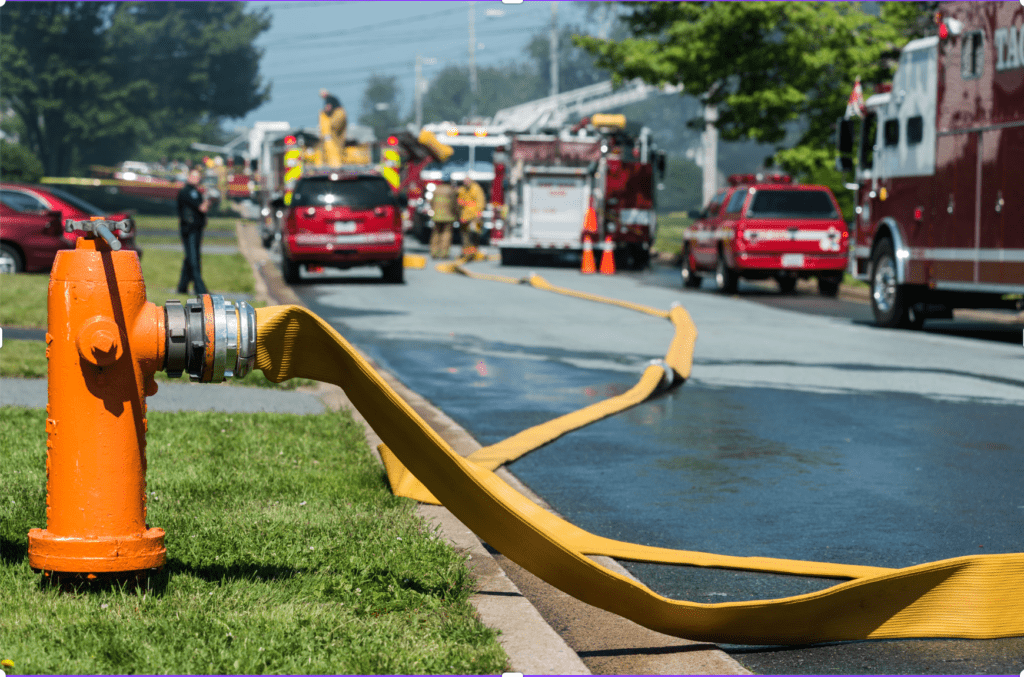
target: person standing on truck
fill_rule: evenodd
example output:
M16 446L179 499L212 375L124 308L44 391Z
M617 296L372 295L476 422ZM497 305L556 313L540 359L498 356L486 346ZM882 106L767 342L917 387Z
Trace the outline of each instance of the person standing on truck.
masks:
M324 104L319 117L319 126L322 152L318 155L318 163L333 166L341 166L346 137L347 121L346 112L340 101L323 88L320 93L324 100Z
M209 207L209 200L204 197L201 187L202 175L198 169L191 169L186 184L177 194L177 208L179 219L179 231L184 249L184 259L177 289L178 294L188 294L188 284L193 281L196 295L209 293L201 276L201 248L203 233L207 220L206 213Z
M453 223L456 219L456 200L457 182L453 180L449 183L441 182L436 186L431 201L433 227L430 242L431 257L435 259L448 259L452 236Z
M462 232L462 256L474 256L480 240L482 226L482 215L485 205L485 198L483 190L479 184L470 178L468 174L463 179L462 186L458 193L457 200L459 208L459 220Z

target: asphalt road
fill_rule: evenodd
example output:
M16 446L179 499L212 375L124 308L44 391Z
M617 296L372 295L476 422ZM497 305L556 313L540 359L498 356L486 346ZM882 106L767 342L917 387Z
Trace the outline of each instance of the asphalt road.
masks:
M1024 469L1018 426L1024 406L1024 357L1020 326L955 322L921 332L880 330L869 325L870 312L863 304L808 295L785 297L747 287L739 297L679 289L676 271L584 277L570 268L535 269L552 283L664 308L679 300L693 317L699 331L693 376L682 389L566 436L510 465L510 470L570 521L598 534L648 544L736 555L780 557L898 567L968 554L1024 551ZM631 387L649 359L662 356L672 335L669 323L615 307L584 302L529 288L443 275L429 268L406 271L407 285L385 285L375 269L353 270L331 281L321 280L296 287L304 302L404 383L436 404L484 445ZM1018 674L1024 667L1024 638L993 640L898 640L777 648L724 646L739 662L756 673ZM666 596L705 603L791 596L830 585L819 579L631 564L625 565L651 588ZM530 270L479 262L474 269L522 276Z

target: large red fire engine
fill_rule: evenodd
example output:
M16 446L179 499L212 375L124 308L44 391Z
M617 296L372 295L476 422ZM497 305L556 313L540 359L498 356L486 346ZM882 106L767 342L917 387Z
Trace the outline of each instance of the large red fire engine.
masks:
M598 228L597 238L601 243L610 237L619 260L627 267L641 268L647 265L656 233L655 174L664 175L665 155L653 147L649 128L628 131L623 115L596 114L554 134L512 134L509 155L506 235L499 243L503 263L514 264L527 252L577 252L583 249L585 217L590 207L596 211Z
M926 318L951 317L954 307L1022 308L1024 296L1024 135L1024 9L1019 2L940 2L938 35L912 41L903 48L892 86L882 86L864 102L857 162L857 216L853 272L871 285L871 303L878 325L919 327ZM851 120L842 120L839 135L840 154L853 151L854 127ZM842 165L852 167L852 157Z

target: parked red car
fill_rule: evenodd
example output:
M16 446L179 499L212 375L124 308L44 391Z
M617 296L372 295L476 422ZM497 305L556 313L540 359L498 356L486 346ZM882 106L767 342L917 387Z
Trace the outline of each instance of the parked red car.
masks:
M815 185L793 185L788 176L780 175L759 178L752 175L734 175L729 177L730 187L719 191L692 226L685 231L682 249L682 281L685 287L699 287L703 276L711 273L722 292L735 293L738 279L775 279L783 293L793 292L799 278L816 277L820 294L830 297L837 295L848 260L848 230L834 196L828 187Z
M118 221L127 219L131 225L130 232L126 233L119 231L115 232L122 244L122 249L136 251L141 258L142 252L136 242L135 235L136 229L134 220L126 213L109 213L74 195L58 187L2 182L0 186L0 202L15 212L29 214L44 215L51 212L58 212L61 225L66 219L83 220L100 216L112 220ZM85 234L82 230L62 235L73 245L77 238ZM29 258L28 254L21 252L23 260Z
M0 202L0 273L32 272L49 270L58 251L73 248L73 242L65 237L60 212L53 211L37 212L22 212L14 210L5 203Z

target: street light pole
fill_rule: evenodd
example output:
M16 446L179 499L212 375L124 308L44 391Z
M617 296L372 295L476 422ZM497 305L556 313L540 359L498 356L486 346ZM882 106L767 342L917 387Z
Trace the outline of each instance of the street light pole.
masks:
M559 73L558 60L557 7L558 3L552 0L551 5L550 53L550 96L555 97L559 92L559 84L558 77Z
M415 91L415 95L414 99L415 103L415 126L418 131L422 128L422 63L421 56L417 53L415 64L415 80L414 85Z
M475 118L477 114L477 87L478 89L475 55L476 48L475 27L475 0L470 0L469 5L469 59L470 81L470 93L471 97L470 106L470 119Z

